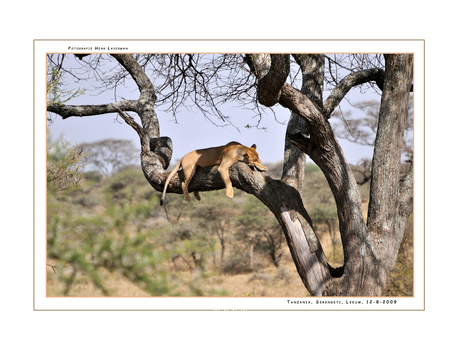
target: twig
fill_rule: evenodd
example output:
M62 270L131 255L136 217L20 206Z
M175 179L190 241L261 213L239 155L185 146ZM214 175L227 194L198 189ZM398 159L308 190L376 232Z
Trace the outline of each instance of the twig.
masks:
M51 267L54 273L56 273L56 266L49 264L46 265L50 267Z
M114 107L117 111L119 115L123 118L125 122L133 128L138 134L140 138L142 152L148 152L149 150L149 142L148 142L146 133L142 127L128 114L122 111L119 107L114 105Z

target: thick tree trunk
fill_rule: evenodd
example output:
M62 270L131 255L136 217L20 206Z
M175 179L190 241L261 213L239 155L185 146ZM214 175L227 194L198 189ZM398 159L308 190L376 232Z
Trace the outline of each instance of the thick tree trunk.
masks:
M385 55L386 66L385 80L379 117L379 123L374 151L370 192L370 199L367 225L362 227L363 231L358 232L359 236L364 236L358 251L354 250L349 240L345 241L344 248L350 248L353 260L352 265L345 265L345 269L341 284L343 293L349 295L370 295L378 296L382 294L388 277L396 259L404 232L406 221L412 210L412 169L408 174L401 190L399 183L400 178L399 169L403 145L403 137L408 110L409 98L412 82L412 54Z
M413 56L409 54L394 54L385 56L386 72L379 117L379 121L373 157L368 220L368 240L371 245L372 253L382 271L381 276L386 279L395 262L404 233L405 224L413 208L412 191L412 166L401 189L400 184L400 175L399 168L401 160L401 156L404 146L404 131L406 127L410 92L412 84L413 64ZM411 193L407 193L409 187Z

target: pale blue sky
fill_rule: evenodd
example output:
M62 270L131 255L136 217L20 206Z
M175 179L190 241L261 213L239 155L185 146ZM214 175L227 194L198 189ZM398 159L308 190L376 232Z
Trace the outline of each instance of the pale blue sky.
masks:
M259 120L252 111L246 110L237 104L227 104L220 108L223 113L231 118L232 124L225 127L217 127L203 116L199 110L193 112L183 108L177 116L177 123L170 113L163 112L160 108L156 110L160 123L161 136L168 136L172 139L174 147L172 162L176 161L191 150L222 145L234 140L248 146L255 143L262 162L273 163L283 160L285 131L290 112L286 109L278 105L274 107L276 117L268 110L262 119L258 127L266 129L246 128L246 125L256 125ZM137 133L129 126L114 114L110 114L79 118L69 118L65 120L52 113L53 122L49 127L53 141L61 136L72 144L76 144L110 138L132 140L136 147L140 147ZM372 148L350 143L345 140L339 140L349 163L355 163L363 157L370 158L372 154ZM72 100L67 104L101 104L113 102L114 98L110 91L96 96L87 91L84 95ZM117 96L127 99L137 99L134 84L124 89L118 87ZM376 98L375 95L363 95L358 91L350 93L350 99L353 103L357 103L365 99ZM66 89L89 88L83 83L74 84L72 79L66 79ZM355 109L344 99L340 105L343 111ZM72 54L65 62L74 64L74 58ZM225 124L216 118L216 124Z

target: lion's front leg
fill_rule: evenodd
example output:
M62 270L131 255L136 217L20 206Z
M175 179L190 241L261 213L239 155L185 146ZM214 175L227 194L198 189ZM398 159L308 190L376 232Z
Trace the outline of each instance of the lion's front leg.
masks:
M226 188L226 193L227 197L232 198L233 198L233 188L229 175L229 166L223 165L221 164L218 169L219 172L225 184Z

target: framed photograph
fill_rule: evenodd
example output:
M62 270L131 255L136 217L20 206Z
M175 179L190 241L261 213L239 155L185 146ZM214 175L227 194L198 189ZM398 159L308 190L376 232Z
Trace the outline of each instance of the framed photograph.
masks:
M335 310L425 310L425 136L425 41L419 40L57 40L34 40L34 310L248 310L252 311Z

